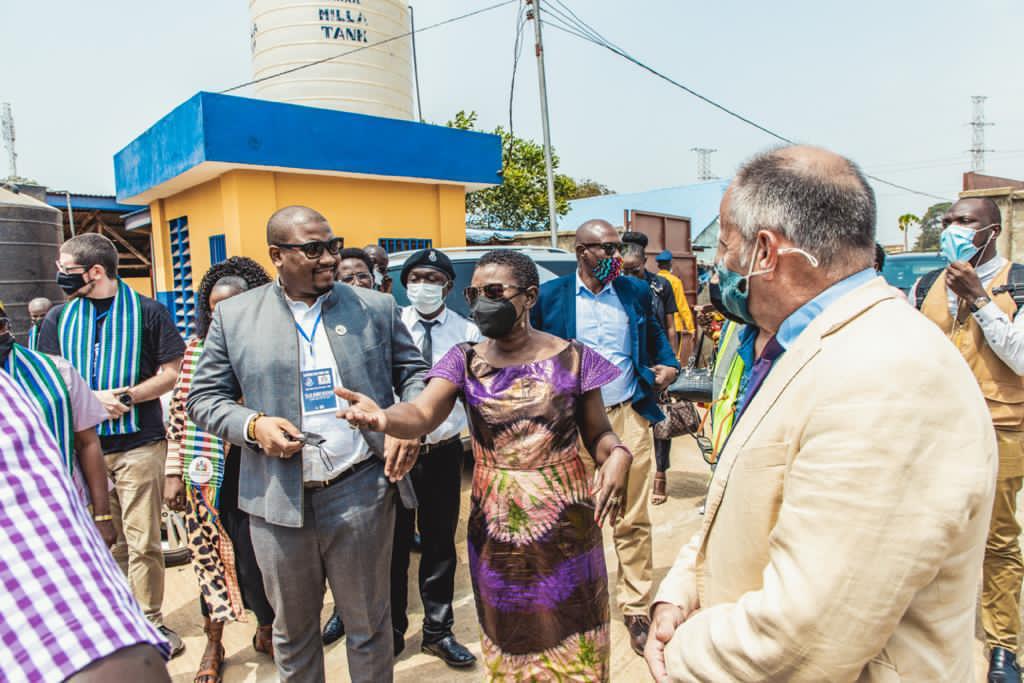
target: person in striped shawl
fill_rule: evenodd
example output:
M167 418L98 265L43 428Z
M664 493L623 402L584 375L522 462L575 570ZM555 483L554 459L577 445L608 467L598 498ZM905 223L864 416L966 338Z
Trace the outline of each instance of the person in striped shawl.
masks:
M97 233L83 233L62 243L59 253L57 283L70 299L50 309L39 332L39 352L65 357L86 381L107 412L107 419L97 427L108 474L114 486L109 496L117 541L111 550L145 615L171 643L173 657L185 650L181 638L163 622L164 564L161 535L162 489L166 449L166 437L160 397L173 388L186 345L167 308L155 300L137 293L118 277L118 253L111 240Z
M48 312L53 306L53 302L49 299L45 297L36 297L28 302L27 308L32 326L29 332L26 346L33 351L38 350L38 342L40 327Z
M207 642L195 679L195 683L219 683L225 654L221 641L225 622L244 619L246 606L254 612L258 625L253 640L254 650L273 656L271 637L274 612L268 601L250 537L248 514L238 508L237 495L241 449L199 429L189 417L185 408L194 371L200 357L213 310L220 301L269 282L270 278L258 263L246 257L233 257L210 268L199 286L196 336L189 340L171 401L164 489L165 502L169 508L184 511L192 562L200 587L200 602Z
M107 418L107 413L79 374L66 360L36 352L16 342L4 306L0 301L0 368L11 377L32 400L32 404L53 436L61 455L65 473L71 478L84 503L92 506L93 518L101 537L108 547L114 544L116 536L111 517L106 468L100 443L95 427Z

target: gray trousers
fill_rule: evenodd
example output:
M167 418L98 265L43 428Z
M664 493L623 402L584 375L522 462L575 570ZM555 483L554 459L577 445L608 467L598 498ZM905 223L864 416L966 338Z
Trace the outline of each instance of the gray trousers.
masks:
M315 683L325 681L320 622L326 579L346 628L349 675L353 683L393 681L393 642L390 609L390 569L397 494L385 477L382 461L330 487L305 491L303 527L295 528L273 525L254 515L250 520L252 541L268 597L275 612L273 641L280 680Z

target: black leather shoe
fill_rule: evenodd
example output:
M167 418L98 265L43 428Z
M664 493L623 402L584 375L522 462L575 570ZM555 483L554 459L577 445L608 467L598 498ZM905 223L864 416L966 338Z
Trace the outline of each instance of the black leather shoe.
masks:
M1020 669L1016 661L1016 657L1014 653L1002 647L992 647L990 657L990 664L987 679L989 683L1021 683Z
M428 643L424 642L421 649L423 653L435 656L444 661L450 668L465 668L473 666L477 658L465 647L455 640L454 635L448 635L441 639Z
M345 634L345 627L338 613L334 612L324 627L322 636L322 640L325 645L330 644L342 638Z
M397 659L400 654L405 650L405 643L404 634L396 630L393 630L394 648L394 657Z

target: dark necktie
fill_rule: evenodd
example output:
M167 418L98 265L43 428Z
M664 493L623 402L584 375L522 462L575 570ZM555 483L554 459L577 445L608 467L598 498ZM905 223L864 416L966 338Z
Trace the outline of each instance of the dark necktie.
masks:
M424 329L424 335L422 347L422 354L429 365L433 366L433 351L432 328L438 324L438 321L419 320Z
M742 414L751 402L770 371L775 360L783 353L784 349L773 334L761 354L755 362L747 381L746 389L743 394L743 403L737 417Z

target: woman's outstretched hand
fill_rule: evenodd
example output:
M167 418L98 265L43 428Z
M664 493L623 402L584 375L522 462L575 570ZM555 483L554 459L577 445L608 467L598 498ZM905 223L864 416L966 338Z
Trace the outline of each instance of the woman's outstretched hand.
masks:
M368 396L337 386L333 392L339 397L347 401L349 405L337 411L337 417L345 420L354 428L362 428L383 433L387 427L387 418L383 410Z
M599 526L603 526L604 521L610 517L613 524L621 518L626 506L626 494L629 472L632 461L630 454L622 449L616 448L612 452L602 466L596 471L591 493L595 500L595 520Z

